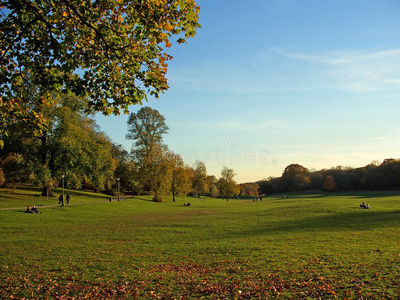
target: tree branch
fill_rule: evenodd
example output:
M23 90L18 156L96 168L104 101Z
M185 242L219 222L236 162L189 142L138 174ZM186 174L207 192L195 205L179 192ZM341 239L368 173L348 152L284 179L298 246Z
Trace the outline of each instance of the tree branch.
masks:
M85 20L85 19L78 11L75 6L74 6L67 0L62 0L63 3L70 9L71 9L83 24L93 30L96 34L96 36L100 38L104 43L107 49L109 49L118 56L120 56L115 52L120 51L125 49L130 46L128 45L120 48L116 48L110 45L107 41L104 35L100 32L99 28L97 28L93 25Z

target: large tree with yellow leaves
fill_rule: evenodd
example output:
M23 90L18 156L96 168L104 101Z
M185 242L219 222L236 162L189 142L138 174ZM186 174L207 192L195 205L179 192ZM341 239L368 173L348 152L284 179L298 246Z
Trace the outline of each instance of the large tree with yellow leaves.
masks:
M185 43L186 39L195 35L199 25L199 7L194 0L12 0L4 1L0 0L0 129L0 142L2 135L7 134L6 128L8 123L17 122L25 122L40 131L46 123L45 117L35 110L35 104L51 106L55 98L61 94L71 93L87 97L90 110L101 112L106 115L127 112L130 105L140 104L150 95L157 97L168 88L166 77L167 63L172 57L164 51L171 46L171 42ZM25 77L29 77L29 81L38 88L38 96L33 100L26 96ZM173 36L177 37L172 41Z

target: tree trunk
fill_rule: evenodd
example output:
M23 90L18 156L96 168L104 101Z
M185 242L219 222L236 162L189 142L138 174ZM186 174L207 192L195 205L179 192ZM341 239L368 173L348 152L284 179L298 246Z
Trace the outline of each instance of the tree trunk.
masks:
M46 146L47 138L47 132L44 132L40 138L41 142L41 162L43 166L46 165L47 161L47 150Z
M44 132L41 137L40 139L41 141L41 162L43 166L45 166L47 162L47 132ZM48 197L56 197L52 194L51 190L50 185L48 182L47 185L43 187L41 196Z
M50 185L48 183L48 185L43 187L41 196L48 197L56 197L52 194Z

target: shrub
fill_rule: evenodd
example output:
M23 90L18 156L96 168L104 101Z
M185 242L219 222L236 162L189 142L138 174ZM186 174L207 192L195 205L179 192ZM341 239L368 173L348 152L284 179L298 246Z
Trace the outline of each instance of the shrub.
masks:
M332 176L328 175L327 175L324 181L323 186L326 191L330 192L334 191L336 187L334 178Z
M165 200L162 196L158 195L155 195L152 201L154 202L163 203L165 202Z

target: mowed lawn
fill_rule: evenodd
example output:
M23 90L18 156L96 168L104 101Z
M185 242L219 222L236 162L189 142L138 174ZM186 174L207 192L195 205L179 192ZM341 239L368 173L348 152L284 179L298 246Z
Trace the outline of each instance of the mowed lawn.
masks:
M205 198L178 197L175 204L170 197L163 204L151 202L147 195L110 202L104 195L71 191L71 205L63 207L55 206L58 198L48 199L34 196L41 191L25 188L10 193L0 189L0 208L21 207L37 205L42 214L26 214L23 209L0 210L0 299L59 299L319 299L397 299L400 293L400 192L371 192L347 194L337 193L289 194L286 200L280 195L265 197L260 202L250 199L228 200ZM358 208L362 201L371 204L370 210ZM55 190L56 197L62 190ZM190 201L191 206L183 206Z

